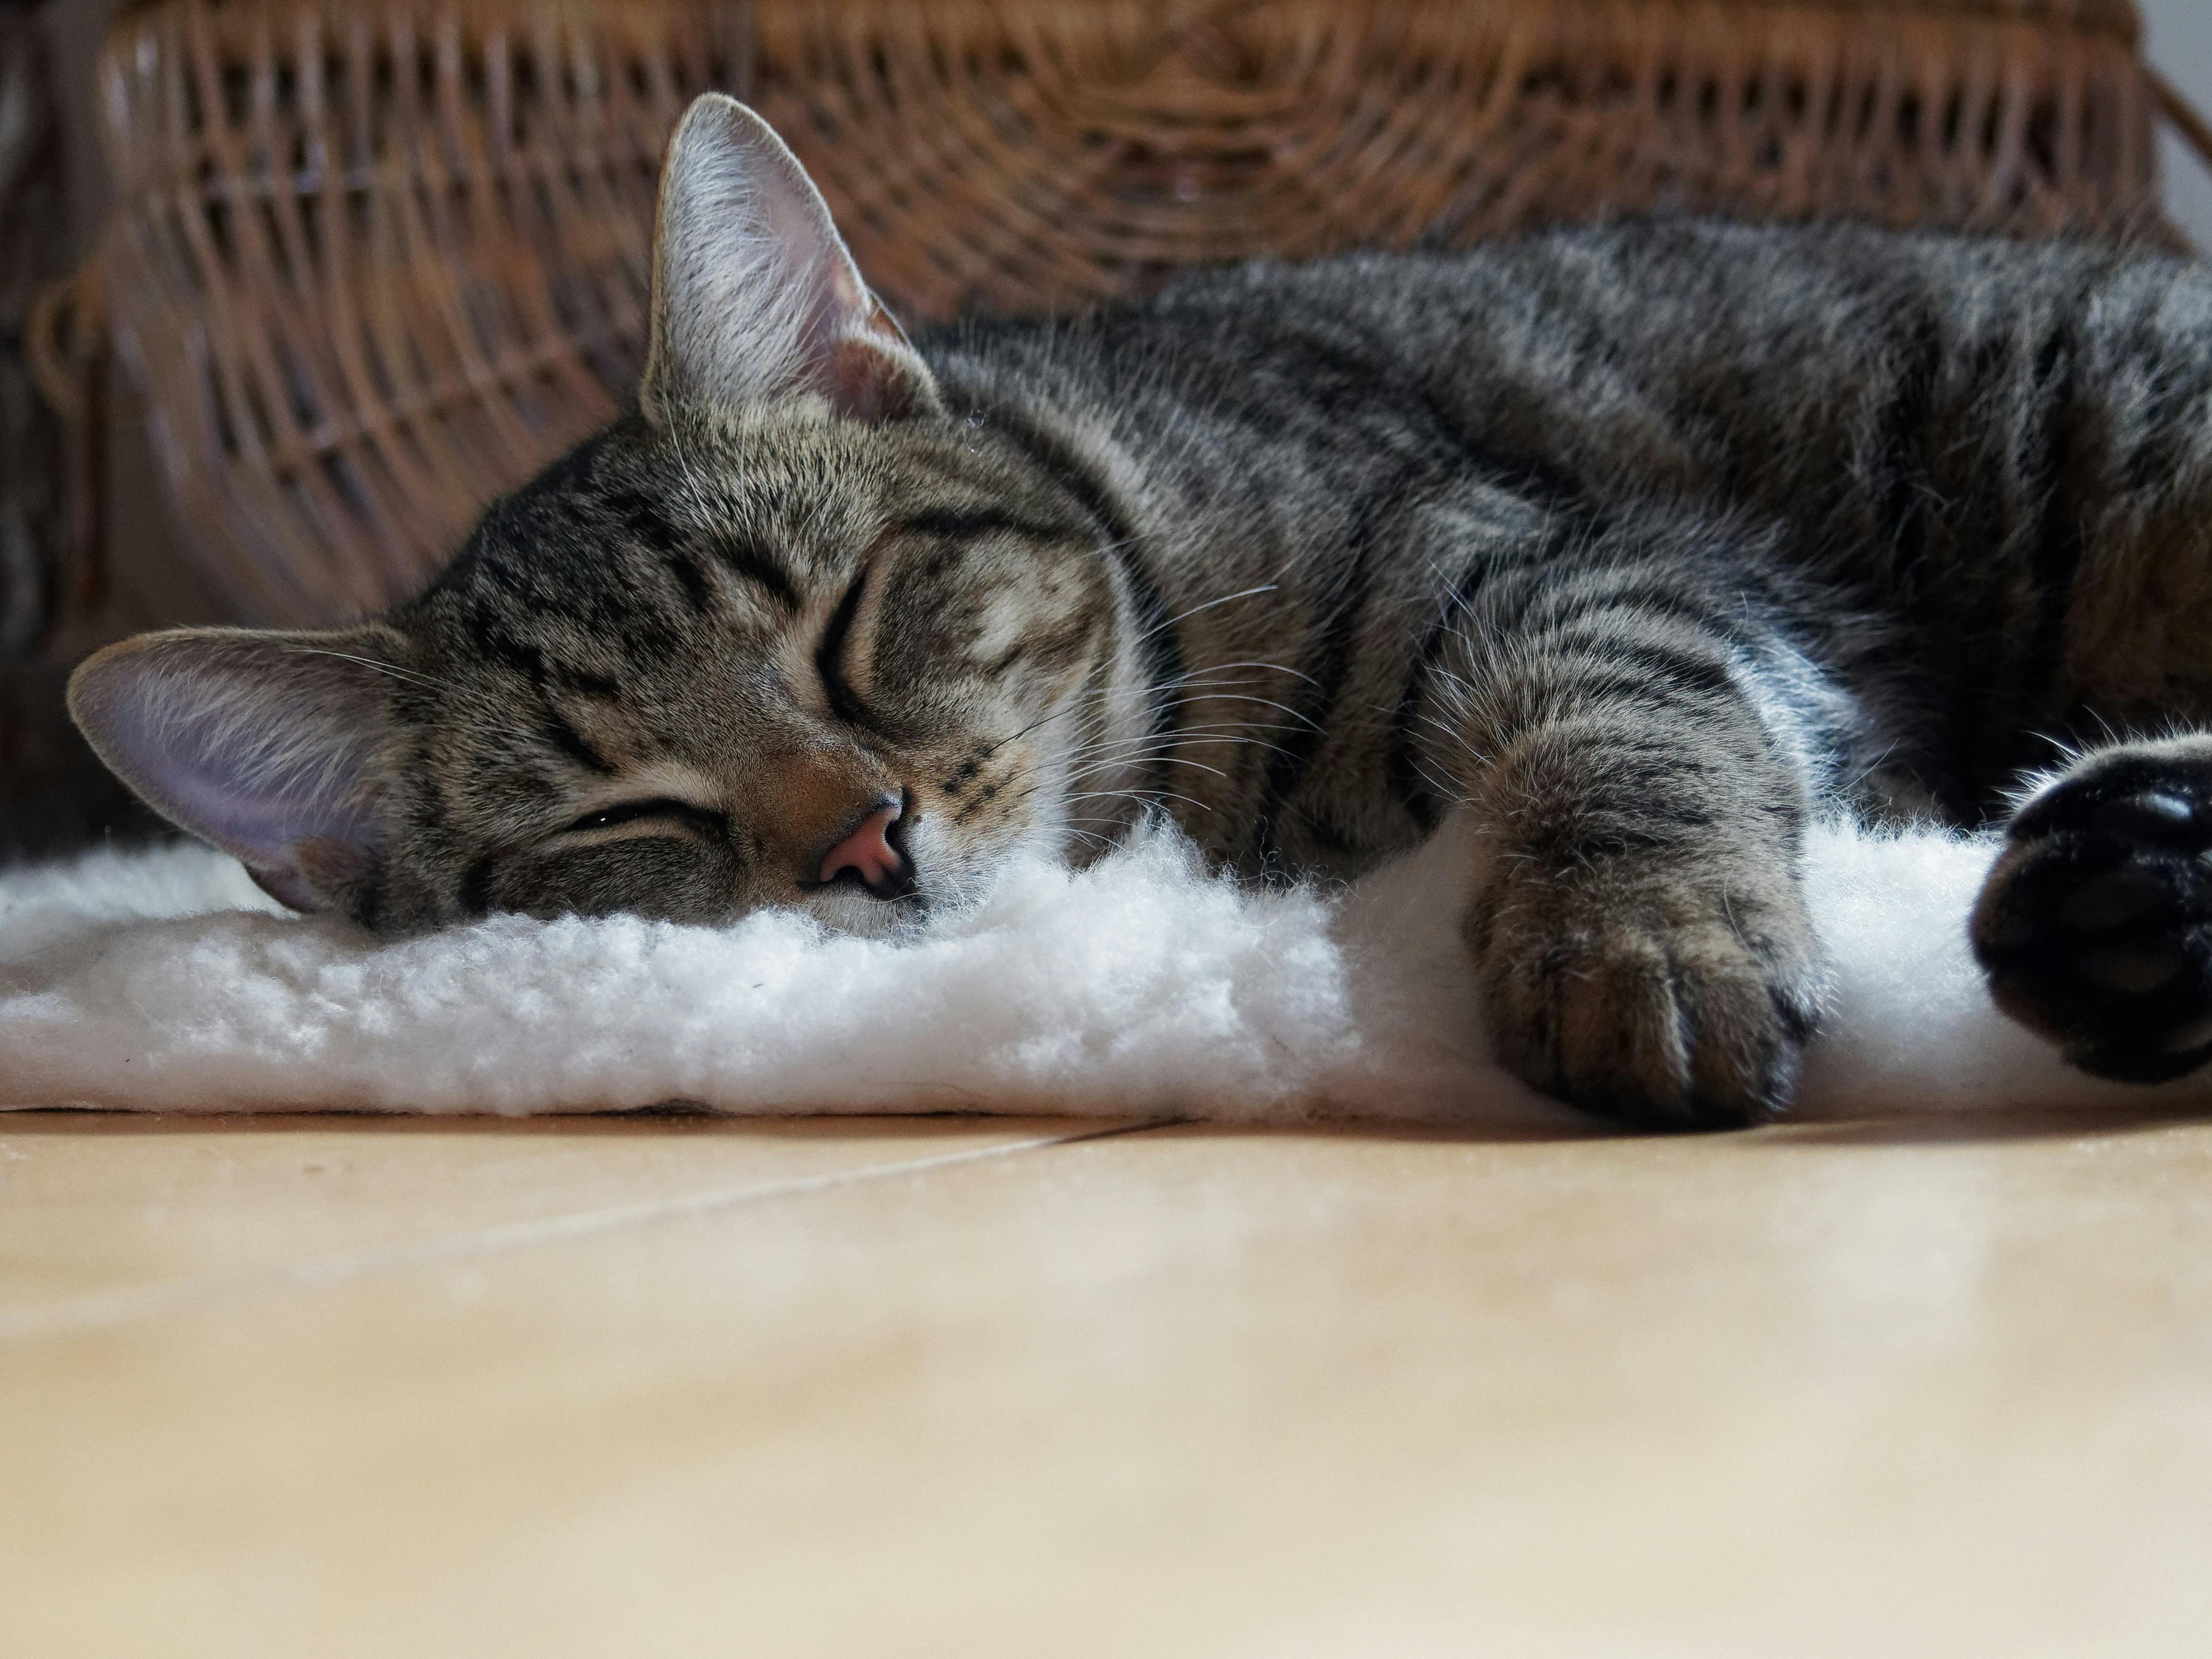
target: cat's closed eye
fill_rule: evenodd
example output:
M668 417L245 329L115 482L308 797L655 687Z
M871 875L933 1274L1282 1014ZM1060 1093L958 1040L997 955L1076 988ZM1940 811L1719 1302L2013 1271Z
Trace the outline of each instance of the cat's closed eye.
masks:
M562 833L569 834L607 830L640 822L664 821L668 824L720 834L726 826L722 815L674 798L656 798L616 804L583 815L565 827Z
M852 725L871 725L870 711L849 687L844 659L848 635L867 586L869 573L865 568L844 594L827 623L816 653L817 669L830 712L838 719Z

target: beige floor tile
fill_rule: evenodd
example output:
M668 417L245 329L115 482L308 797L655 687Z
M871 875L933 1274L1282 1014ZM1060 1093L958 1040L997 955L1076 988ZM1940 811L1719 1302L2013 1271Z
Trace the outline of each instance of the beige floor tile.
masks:
M1155 1131L890 1176L450 1259L414 1259L305 1289L240 1281L224 1297L0 1348L0 1600L20 1652L74 1654L1085 1656L2184 1654L2212 1638L2212 1127L2070 1122L2019 1128L1796 1129L1698 1140L1458 1141L1437 1137Z
M515 1120L347 1116L220 1117L41 1112L0 1115L0 1334L105 1322L128 1311L190 1303L241 1276L268 1289L381 1270L413 1254L467 1253L519 1238L617 1225L663 1208L707 1206L946 1157L1030 1146L1091 1129L1063 1119L923 1118L756 1120L636 1115Z

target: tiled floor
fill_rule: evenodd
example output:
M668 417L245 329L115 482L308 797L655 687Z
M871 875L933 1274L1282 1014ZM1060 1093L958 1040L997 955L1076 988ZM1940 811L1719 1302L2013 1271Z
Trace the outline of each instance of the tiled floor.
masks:
M43 1115L0 1118L0 1654L31 1656L1279 1656L2194 1654L2212 1641L2212 1126L2103 1121L1794 1128L1698 1140L1498 1139L958 1120L747 1124L682 1119L477 1123L336 1120L190 1121Z

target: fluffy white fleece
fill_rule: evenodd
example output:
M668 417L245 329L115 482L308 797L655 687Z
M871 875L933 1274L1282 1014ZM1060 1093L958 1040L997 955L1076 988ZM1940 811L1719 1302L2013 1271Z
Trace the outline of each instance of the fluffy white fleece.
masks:
M229 860L196 848L109 854L0 875L0 1103L181 1110L347 1109L516 1114L630 1108L679 1100L732 1113L957 1109L1275 1119L1334 1115L1502 1124L1553 1119L1553 1109L1490 1065L1450 922L1466 857L1451 835L1344 894L1243 891L1201 875L1180 842L1162 835L1082 874L1038 863L1015 868L981 908L908 946L823 936L794 916L763 914L723 931L610 919L544 924L507 916L437 937L380 945L346 925L283 915ZM1808 1068L1802 1110L1822 1115L2147 1099L2081 1077L1990 1008L1964 943L1964 919L1992 847L1935 835L1880 837L1821 831L1810 859L1814 904L1837 970L1831 1017ZM2212 1094L2209 1078L2159 1091L2187 1100Z

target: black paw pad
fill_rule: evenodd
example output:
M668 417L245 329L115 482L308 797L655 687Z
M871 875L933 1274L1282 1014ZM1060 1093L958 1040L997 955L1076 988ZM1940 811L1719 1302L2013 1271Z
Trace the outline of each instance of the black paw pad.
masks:
M1990 875L1973 920L1973 945L2000 1006L2062 1044L2072 1063L2093 1073L2126 1081L2157 1082L2184 1074L2212 1060L2212 762L2137 750L2118 753L2038 797L2011 824L2008 848Z

